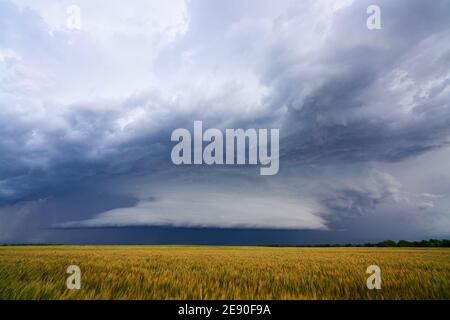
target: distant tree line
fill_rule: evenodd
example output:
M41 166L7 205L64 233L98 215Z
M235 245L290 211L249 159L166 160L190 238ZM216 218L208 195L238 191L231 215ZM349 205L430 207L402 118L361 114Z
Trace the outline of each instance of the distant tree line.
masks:
M307 245L309 244L301 245L284 245L278 244L268 245L271 247L450 247L450 240L445 240L429 239L431 240L413 241L401 240L397 242L390 240L386 240L381 242L375 243L353 244L317 244Z

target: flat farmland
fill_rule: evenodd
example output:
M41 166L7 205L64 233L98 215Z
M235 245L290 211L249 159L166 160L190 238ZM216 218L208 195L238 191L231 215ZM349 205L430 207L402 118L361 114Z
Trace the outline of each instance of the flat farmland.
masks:
M0 299L297 299L450 299L450 249L442 248L297 248L245 247L179 246L0 246ZM369 290L366 285L367 277L366 270L369 265L378 265L381 270L382 286L380 290ZM69 265L78 265L81 271L81 290L69 290L65 284L69 275L66 271Z

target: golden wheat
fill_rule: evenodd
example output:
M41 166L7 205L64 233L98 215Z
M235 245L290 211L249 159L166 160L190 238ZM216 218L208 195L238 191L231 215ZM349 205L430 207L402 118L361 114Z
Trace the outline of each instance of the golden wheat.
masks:
M296 248L149 246L54 246L36 247L25 246L21 247L0 247L0 299L450 299L450 249L350 248ZM380 266L382 273L382 290L368 290L366 286L366 268L373 264ZM66 285L66 268L73 264L81 267L81 290L67 290Z

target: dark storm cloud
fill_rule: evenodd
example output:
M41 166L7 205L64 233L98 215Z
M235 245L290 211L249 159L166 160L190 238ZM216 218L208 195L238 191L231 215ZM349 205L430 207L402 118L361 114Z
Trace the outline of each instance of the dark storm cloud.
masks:
M416 96L411 103L413 109L406 114L390 116L391 111L399 108L399 97L387 92L389 83L379 83L392 79L388 76L393 69L400 68L414 81L424 85L445 74L449 66L449 48L441 43L448 40L449 20L446 14L450 9L448 2L442 1L432 5L419 1L396 1L395 3L383 2L383 23L381 31L370 31L364 28L366 16L355 14L363 11L367 3L359 2L337 13L325 42L309 55L291 53L299 44L279 41L264 49L269 53L264 81L271 89L272 94L266 98L272 109L288 108L282 122L282 159L309 163L341 161L396 161L446 145L450 131L450 110L448 92L448 79L429 89L427 100ZM159 95L147 94L123 102L107 101L102 103L118 105L115 111L97 111L90 109L91 105L70 110L61 117L69 130L83 136L74 142L67 138L67 130L59 128L45 128L45 118L33 124L23 118L18 121L2 118L1 134L4 138L1 145L2 159L3 199L19 199L35 192L39 194L50 186L93 175L105 175L129 172L137 168L156 166L169 160L165 156L170 147L169 134L177 126L189 126L192 120L205 117L194 110L184 115L167 114L156 132L145 127L148 123L135 124L116 141L107 140L117 133L116 120L123 116L123 110L155 104L170 108L170 101L160 101ZM234 126L249 127L268 121L266 114L248 120L235 119ZM27 145L34 135L41 135L46 146L33 149ZM423 57L415 58L416 50L428 50L422 43L433 36L432 53L422 52ZM277 29L278 25L296 18L294 10L290 16L279 18L272 28ZM318 83L305 93L301 88L310 83ZM386 107L388 113L377 112L380 103ZM217 117L213 117L211 123L217 123ZM297 31L288 29L287 35ZM301 5L298 10L305 10Z
M328 198L322 200L322 202L334 215L331 219L346 217L362 216L375 210L378 205L390 198L390 194L382 194L374 193L376 194L355 190L340 190Z
M324 228L323 216L331 223L377 211L378 207L397 201L400 187L395 179L383 178L367 185L338 182L334 187L326 184L335 177L343 164L350 166L376 162L397 162L448 146L450 134L450 33L450 1L377 1L382 10L382 29L371 31L366 28L366 9L371 1L357 1L336 11L326 4L313 1L273 4L258 7L252 14L241 12L231 3L229 9L211 13L198 2L194 2L192 18L199 17L178 38L165 33L183 23L169 20L167 27L149 35L138 28L118 27L106 35L108 28L90 25L93 35L72 34L39 14L39 8L21 10L14 2L6 1L0 4L0 96L0 223L5 231L8 225L22 225L45 227L71 222L110 224L113 217L120 225L139 224L142 216L151 209L159 210L153 217L169 212L157 222L168 219L172 225L181 225L177 210L183 210L195 227L204 224L206 215L212 222L221 221L205 211L199 217L196 205L168 206L163 199L171 199L175 205L178 199L169 185L156 201L148 201L131 192L124 195L108 187L142 175L156 185L159 171L177 187L178 176L195 176L197 171L181 171L170 164L171 130L181 127L191 129L193 120L203 120L206 127L230 128L281 127L281 171L290 169L291 177L308 180L313 186L320 179L319 191L312 195L307 184L295 191L302 195L307 194L312 205L294 202L289 208L284 226L298 218L295 208L307 214L310 220L298 226ZM246 178L244 173L229 184L224 181L233 174L230 168L201 182L225 186L218 193L235 190ZM268 212L265 223L248 223L230 215L224 226L277 224L277 211L271 216ZM309 175L296 173L317 165L334 168L324 180L316 172ZM285 174L266 190L286 187L289 174ZM186 203L198 193L199 188L193 184L185 195ZM271 199L274 208L287 200L281 196L270 198L270 193L263 198ZM73 210L64 210L63 206L73 206L74 198L78 204ZM225 195L223 201L216 204L222 210L228 199ZM247 215L258 222L258 211ZM212 20L215 28L204 28ZM14 216L14 210L24 213ZM136 207L142 211L136 215Z
M310 163L344 161L397 161L448 145L450 132L449 57L449 36L450 22L445 13L450 11L450 2L440 0L436 5L419 1L401 1L381 2L383 17L382 30L370 31L359 27L364 17L356 18L355 12L362 12L367 3L358 1L350 10L345 10L334 20L330 37L310 56L290 54L293 44L280 43L267 61L277 61L269 65L265 81L276 87L273 104L287 108L284 127L288 133L283 142L283 156L287 159ZM408 106L404 106L402 100L409 96ZM395 92L394 85L406 87ZM310 88L306 93L304 87ZM403 112L401 108L409 109Z

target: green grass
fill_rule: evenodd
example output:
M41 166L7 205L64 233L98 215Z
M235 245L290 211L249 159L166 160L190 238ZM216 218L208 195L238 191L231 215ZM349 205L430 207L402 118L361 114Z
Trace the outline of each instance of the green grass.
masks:
M450 249L413 248L301 248L230 247L156 246L16 246L10 247L0 247L0 299L450 299ZM74 263L82 269L81 290L67 290L66 285L66 267ZM366 268L374 263L381 268L382 290L367 290L366 285Z

